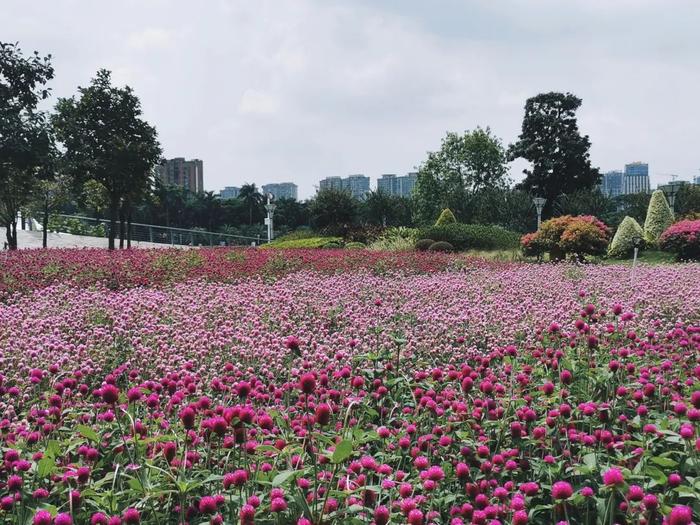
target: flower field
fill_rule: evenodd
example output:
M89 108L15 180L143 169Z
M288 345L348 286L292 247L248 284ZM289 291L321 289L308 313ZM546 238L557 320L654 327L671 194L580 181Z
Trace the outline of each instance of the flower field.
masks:
M632 279L629 266L495 263L445 254L319 250L297 251L203 249L186 252L73 250L26 251L0 260L0 523L11 524L372 524L687 524L700 522L700 265L640 266Z

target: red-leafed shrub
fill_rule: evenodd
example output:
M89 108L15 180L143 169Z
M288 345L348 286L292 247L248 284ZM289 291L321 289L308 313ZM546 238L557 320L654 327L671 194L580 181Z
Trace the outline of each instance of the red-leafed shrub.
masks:
M660 246L663 250L675 253L680 260L700 260L700 219L696 220L685 220L677 222L666 229L660 237Z
M564 258L568 254L574 254L579 257L587 255L600 255L604 254L610 239L610 229L601 221L593 216L574 216L566 215L543 222L539 231L524 235L521 239L521 246L525 255L540 255L546 252L550 252L550 258L556 260Z

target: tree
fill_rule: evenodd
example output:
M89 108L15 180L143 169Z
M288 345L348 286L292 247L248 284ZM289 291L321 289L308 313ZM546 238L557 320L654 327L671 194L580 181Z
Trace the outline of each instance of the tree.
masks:
M592 188L600 181L599 169L591 167L589 150L591 145L588 135L581 136L577 125L576 112L582 101L571 93L562 93L550 92L527 99L521 133L517 142L510 146L508 153L510 159L523 158L532 163L532 168L522 171L527 177L518 187L534 195L546 198L547 202L544 209L544 216L551 216L555 200L561 195Z
M40 169L40 178L31 192L31 201L30 206L33 212L42 218L42 247L47 249L47 239L50 214L54 212L70 201L71 193L71 180L61 170L62 158L52 143L47 156Z
M685 184L680 187L675 199L675 209L678 217L683 217L692 214L696 214L700 213L700 185Z
M0 42L0 221L6 228L7 243L10 249L17 249L16 218L20 208L28 203L31 193L40 177L41 166L45 163L51 144L51 137L44 113L36 109L39 101L48 98L49 91L44 84L53 78L54 71L50 63L51 55L41 58L36 51L30 58L24 57L18 45Z
M303 226L308 226L309 222L309 216L308 207L305 202L301 202L291 198L280 198L275 201L276 207L274 217L275 229L279 231L287 231L296 229Z
M475 130L466 132L462 135L450 131L442 141L440 151L428 153L428 159L420 166L414 192L415 212L421 222L427 223L432 221L442 208L451 208L460 219L464 219L469 195L487 188L505 188L508 183L507 177L508 171L506 153L499 138L492 134L490 128L483 129L478 126Z
M357 221L358 213L358 203L347 190L327 189L321 189L309 203L309 212L312 225L316 229L325 231L332 234L343 234Z
M363 222L367 224L375 225L384 227L393 226L409 226L411 223L411 202L408 198L395 195L391 195L381 190L370 191L359 205L359 212Z
M258 190L255 184L245 183L247 184L242 185L238 196L245 204L248 211L249 226L252 225L254 215L257 217L264 214L263 210L264 198L262 194Z
M79 97L63 98L59 99L53 121L57 137L64 147L66 162L72 175L82 181L93 179L103 185L107 193L110 219L109 238L109 249L114 250L117 218L122 217L120 224L124 224L124 216L130 214L133 206L143 199L151 181L152 171L160 156L161 150L157 138L156 130L140 117L142 113L140 102L130 87L120 88L111 85L111 72L101 69L87 88L78 87Z

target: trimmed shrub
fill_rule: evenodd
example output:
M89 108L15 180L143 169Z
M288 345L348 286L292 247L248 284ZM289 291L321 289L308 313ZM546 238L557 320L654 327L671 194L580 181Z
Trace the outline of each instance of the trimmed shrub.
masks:
M346 250L347 249L362 249L367 248L365 244L361 242L350 242L345 245Z
M619 258L626 258L633 254L635 243L642 247L644 243L644 234L643 230L637 221L633 217L625 216L618 227L616 232L608 249L608 256Z
M453 224L457 222L457 221L452 211L448 207L441 212L441 213L434 226L441 226L449 224Z
M270 243L262 245L261 248L266 249L309 249L322 248L331 243L337 243L338 247L342 247L342 238L338 237L315 237L313 238L308 238L292 240L280 241L276 240Z
M439 241L434 243L429 247L429 251L438 252L454 252L454 246L448 242Z
M676 254L676 257L680 260L700 260L700 220L684 220L672 225L662 233L659 240L659 244L662 249Z
M422 237L450 243L458 250L476 249L477 250L492 250L516 248L518 244L518 234L509 231L499 226L455 223L442 226L436 226L422 230Z
M567 253L573 253L580 257L587 255L600 255L605 253L610 237L610 230L603 222L593 216L574 216L566 215L551 219L542 223L539 231L524 235L521 239L521 246L525 255L539 255L548 251L552 260L559 260L565 257Z
M644 233L646 241L652 244L658 244L661 235L673 222L673 215L662 189L654 191L650 200L644 225Z
M418 240L415 244L415 249L419 251L427 251L430 247L430 246L436 242L434 239L429 239L426 238Z

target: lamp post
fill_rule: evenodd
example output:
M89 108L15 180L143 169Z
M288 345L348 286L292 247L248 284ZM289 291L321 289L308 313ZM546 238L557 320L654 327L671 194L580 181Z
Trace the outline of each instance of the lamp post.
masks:
M276 205L272 203L273 196L270 192L267 195L267 204L264 206L267 212L267 216L265 219L265 223L267 226L267 231L268 243L271 242L274 235L273 226L273 217Z
M675 214L675 207L674 209L675 202L675 198L678 192L680 184L676 184L672 183L668 185L668 198L670 207L673 214Z
M541 223L541 216L544 206L546 202L546 199L542 197L534 197L533 200L534 205L535 203L537 214L537 230L539 231Z

